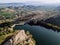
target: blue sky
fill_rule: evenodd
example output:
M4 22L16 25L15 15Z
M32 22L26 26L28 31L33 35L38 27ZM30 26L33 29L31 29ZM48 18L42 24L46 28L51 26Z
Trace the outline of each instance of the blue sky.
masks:
M60 3L60 0L0 0L0 3L7 3L18 2L38 2L50 4L55 3Z

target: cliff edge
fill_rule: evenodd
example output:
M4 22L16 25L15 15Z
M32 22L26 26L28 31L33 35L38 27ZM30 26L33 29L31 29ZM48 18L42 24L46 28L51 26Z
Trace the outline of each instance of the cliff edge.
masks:
M24 30L18 30L17 32L16 30L16 34L15 32L12 37L7 41L2 44L5 45L35 45L35 43L34 39L33 39L31 34L28 33L30 32L26 32L26 34Z

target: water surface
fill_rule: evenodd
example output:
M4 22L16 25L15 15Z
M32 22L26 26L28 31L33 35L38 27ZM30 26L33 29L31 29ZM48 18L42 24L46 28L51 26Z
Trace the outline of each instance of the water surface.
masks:
M60 32L54 31L51 29L47 29L43 27L39 26L31 26L26 24L26 25L21 26L17 25L13 28L16 30L18 30L23 29L27 31L31 31L30 32L33 36L33 37L36 41L36 45L60 45Z

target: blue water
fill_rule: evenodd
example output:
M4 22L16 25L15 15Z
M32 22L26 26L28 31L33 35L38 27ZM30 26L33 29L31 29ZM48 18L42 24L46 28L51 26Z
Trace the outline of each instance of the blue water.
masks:
M27 25L21 26L18 25L13 28L16 30L18 30L23 29L27 31L27 30L31 32L30 33L34 36L33 37L36 41L36 45L60 45L60 32L54 31L51 29L47 29L43 27L39 26L32 26L25 24Z

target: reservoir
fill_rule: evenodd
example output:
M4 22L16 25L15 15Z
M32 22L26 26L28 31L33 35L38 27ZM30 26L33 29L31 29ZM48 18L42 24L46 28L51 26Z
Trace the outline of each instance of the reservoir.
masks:
M29 31L33 36L33 37L36 41L36 45L60 45L60 32L54 31L52 29L48 29L41 26L31 26L27 24L26 24L22 26L18 25L17 24L14 28L15 30L19 30L24 29L25 31Z

